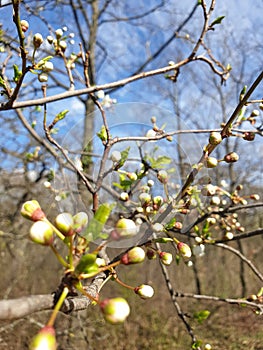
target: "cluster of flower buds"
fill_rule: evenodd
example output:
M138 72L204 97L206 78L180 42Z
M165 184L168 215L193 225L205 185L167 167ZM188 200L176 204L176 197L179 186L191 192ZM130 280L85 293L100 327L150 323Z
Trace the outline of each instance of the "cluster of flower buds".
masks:
M22 206L21 211L21 215L26 218L34 222L30 229L29 238L34 242L43 245L49 245L53 243L54 236L54 232L57 233L56 228L58 229L60 234L60 238L70 236L75 234L81 232L83 228L87 225L88 221L88 217L86 213L82 212L77 213L74 217L68 213L62 213L58 215L55 219L55 227L48 221L45 214L36 200L26 201Z

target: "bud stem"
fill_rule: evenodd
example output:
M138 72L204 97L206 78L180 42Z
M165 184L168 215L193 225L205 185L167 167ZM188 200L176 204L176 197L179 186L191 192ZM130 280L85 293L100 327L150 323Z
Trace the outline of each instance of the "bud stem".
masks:
M71 268L70 267L69 265L63 258L59 253L55 247L51 244L50 247L53 252L57 258L60 263L67 269Z
M68 287L64 287L64 288L54 308L51 316L47 324L47 326L53 327L58 313L61 308L63 303L67 296L69 292L69 291Z
M96 303L97 304L99 304L99 299L98 297L94 297L90 294L83 288L81 283L79 281L75 286L77 290L87 297L92 301Z

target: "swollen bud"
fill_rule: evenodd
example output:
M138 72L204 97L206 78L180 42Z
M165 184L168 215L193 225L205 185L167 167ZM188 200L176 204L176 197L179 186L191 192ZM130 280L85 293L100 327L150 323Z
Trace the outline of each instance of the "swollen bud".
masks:
M42 73L39 74L38 77L39 82L44 83L46 83L48 80L48 75L47 74L42 72Z
M218 160L216 158L212 157L208 157L204 163L205 167L209 168L213 168L217 166L218 164Z
M56 350L57 348L56 344L55 331L53 327L49 326L44 326L39 332L33 339L29 347L30 350Z
M181 242L180 241L177 245L178 250L179 252L183 257L190 258L192 254L191 251L190 247L185 243Z
M220 133L218 132L211 132L210 135L209 139L209 143L212 145L217 145L221 143L222 139L222 137Z
M159 255L160 258L162 263L167 266L168 266L172 263L173 259L173 257L171 253L165 252L160 252Z
M238 154L234 152L230 152L230 153L226 155L225 154L224 161L228 163L232 163L238 161L239 158Z
M30 200L32 201L28 201L23 204L21 210L21 215L26 218L33 221L37 221L41 220L46 217L39 204L36 200Z
M133 236L137 234L137 227L133 220L122 218L121 220L120 218L116 224L116 230L118 234L119 238L124 237L128 237Z
M100 303L100 307L104 317L106 321L107 321L112 324L118 324L124 322L125 320L128 316L130 312L130 308L127 302L124 298L118 297L110 299L106 299Z
M21 26L22 31L25 32L27 31L29 27L29 23L25 20L21 20L20 24Z
M80 233L84 227L86 227L88 223L88 215L84 212L80 212L73 216L74 225L73 226L75 232Z
M143 262L145 258L145 254L144 250L140 247L134 247L122 256L121 261L122 264L126 265L139 263Z
M160 170L159 172L158 170L157 176L158 180L163 184L166 184L168 181L168 175L166 171L164 170Z
M135 288L134 287L134 292L139 295L142 299L147 299L151 298L154 294L154 289L149 285L145 285L143 284L139 286Z
M29 234L29 238L34 242L38 244L45 245L49 245L53 243L53 230L49 224L43 221L37 221L31 226Z
M74 226L74 222L73 218L71 214L66 212L58 215L55 220L55 224L58 229L66 236L70 236L74 234L75 233L73 228Z
M43 38L41 34L40 33L36 33L33 38L33 44L35 48L39 48L43 42Z

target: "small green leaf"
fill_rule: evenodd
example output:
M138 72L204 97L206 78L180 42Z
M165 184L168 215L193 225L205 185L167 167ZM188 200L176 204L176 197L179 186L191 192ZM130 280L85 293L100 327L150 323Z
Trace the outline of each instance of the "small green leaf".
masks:
M197 340L193 343L192 348L193 349L197 349L201 347L202 343L202 341L201 340Z
M13 65L14 73L14 81L17 82L18 82L22 74L22 72L21 72L16 64Z
M197 323L201 323L209 317L210 313L210 311L206 310L202 310L198 312L195 312L193 316L194 316L194 318L199 322Z
M97 255L96 254L88 253L90 254L83 255L80 260L75 270L78 274L83 273L95 273L99 271L99 268L96 262Z
M6 89L6 84L4 79L0 76L0 86L5 89Z
M104 226L108 219L113 208L114 208L115 204L102 203L99 207L94 216L90 221L87 228L86 229L82 235L83 236L89 241L94 240L101 238L101 234Z
M70 111L66 109L67 110L64 110L57 114L55 118L54 119L53 124L54 124L61 120L65 118L66 114Z
M226 16L221 16L217 17L211 24L210 27L212 27L217 24L220 24L225 17Z
M176 218L172 218L165 226L166 231L167 230L172 230L170 229L174 228L174 224L176 223Z
M97 134L97 135L101 140L103 142L107 141L107 133L106 128L103 124L100 130Z
M117 165L115 169L116 170L120 169L125 163L128 157L130 149L130 146L125 149L126 150L121 151L121 158Z

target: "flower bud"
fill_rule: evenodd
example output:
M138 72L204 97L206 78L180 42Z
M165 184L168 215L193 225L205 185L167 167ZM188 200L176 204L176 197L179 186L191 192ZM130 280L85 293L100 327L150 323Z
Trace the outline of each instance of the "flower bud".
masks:
M128 316L130 312L130 308L127 302L124 298L118 297L104 300L100 303L100 307L104 317L106 321L107 321L112 324L116 324L124 322L125 320Z
M216 218L212 217L208 217L206 220L206 222L210 225L212 225L216 224Z
M230 152L230 153L226 155L225 154L224 161L228 163L232 163L238 161L239 158L238 154L234 152Z
M83 228L87 226L88 222L88 215L84 212L80 212L73 216L74 226L73 224L74 231L78 233L82 231Z
M251 113L250 115L253 117L255 117L259 116L260 112L258 110L254 109Z
M207 157L206 161L204 163L205 167L209 168L213 168L217 166L218 164L218 160L216 158L212 157Z
M180 241L177 245L177 247L180 253L183 257L190 258L192 254L191 251L190 247L185 243L181 242Z
M41 34L40 33L36 33L33 38L33 44L35 48L39 48L43 42L43 38Z
M48 35L47 38L48 43L51 44L53 43L54 39L51 35Z
M134 292L139 295L142 299L148 299L154 296L154 290L150 285L146 285L142 284L134 289Z
M39 204L36 200L30 200L32 201L28 201L23 204L21 210L21 215L26 218L33 221L37 221L41 220L46 217Z
M247 141L253 141L255 138L255 133L251 132L245 132L243 136L243 139Z
M25 32L27 31L29 27L29 23L25 20L21 20L20 24L21 26L22 31Z
M128 237L133 236L137 234L137 227L134 221L129 219L124 218L120 218L116 224L116 230L118 234L119 238L122 237Z
M151 180L148 180L147 184L149 187L153 187L154 185L154 181L150 179Z
M57 29L55 32L56 38L59 39L63 36L63 30L61 29Z
M127 176L130 180L135 181L137 180L137 174L133 172L131 173L127 173Z
M147 206L151 201L151 195L147 193L142 193L139 195L139 199L140 201L142 206Z
M216 193L217 187L211 184L207 184L209 185L204 186L201 191L201 193L205 196L212 196Z
M159 172L158 170L157 176L158 180L163 184L166 184L168 181L168 175L166 171L164 170L160 170Z
M39 332L33 339L29 347L30 350L56 350L57 348L56 344L55 331L53 327L49 326L44 326Z
M156 223L152 225L152 228L155 233L159 233L163 232L164 228L164 227L163 225L159 223Z
M129 196L127 192L122 192L120 195L120 199L123 201L128 201L129 200Z
M183 226L183 224L181 222L177 221L176 221L173 226L175 230L176 229L177 230L181 230Z
M212 346L208 343L206 344L205 345L204 350L212 350Z
M228 231L228 232L225 233L224 238L227 240L232 240L234 236L233 233Z
M46 61L42 67L42 71L46 73L47 73L53 70L54 68L53 63L48 61L47 63Z
M173 259L173 257L171 253L165 252L160 252L159 255L160 258L162 263L167 266L168 266L172 263Z
M122 256L121 261L122 264L126 265L139 263L143 262L145 258L145 254L144 250L140 247L134 247Z
M204 255L205 253L205 246L204 244L200 244L198 245L194 245L192 251L193 251L193 255L200 257Z
M216 206L220 205L220 198L217 196L213 196L211 199L210 204L212 205L216 205Z
M147 249L146 254L147 258L150 260L152 260L156 258L156 252L155 251L151 249Z
M209 139L209 143L212 145L217 145L221 143L222 139L222 137L220 133L218 132L211 132L210 135Z
M64 52L66 50L67 46L67 45L66 41L60 41L59 44L60 49Z
M38 76L38 78L39 82L44 83L46 83L48 80L48 75L45 73L40 73Z
M260 198L261 197L257 194L251 194L250 196L250 200L251 199L258 201Z
M55 219L55 224L58 229L66 236L70 236L74 234L75 233L73 228L74 226L74 221L72 215L69 213L64 212L64 213L59 214Z
M120 161L122 156L121 157L121 152L117 151L113 151L111 154L111 160L114 162L118 162Z
M53 230L51 226L47 223L43 221L37 221L31 226L29 234L29 238L34 242L43 245L48 245L52 244L53 240Z
M159 208L163 203L163 197L161 196L155 196L153 199L153 203Z

